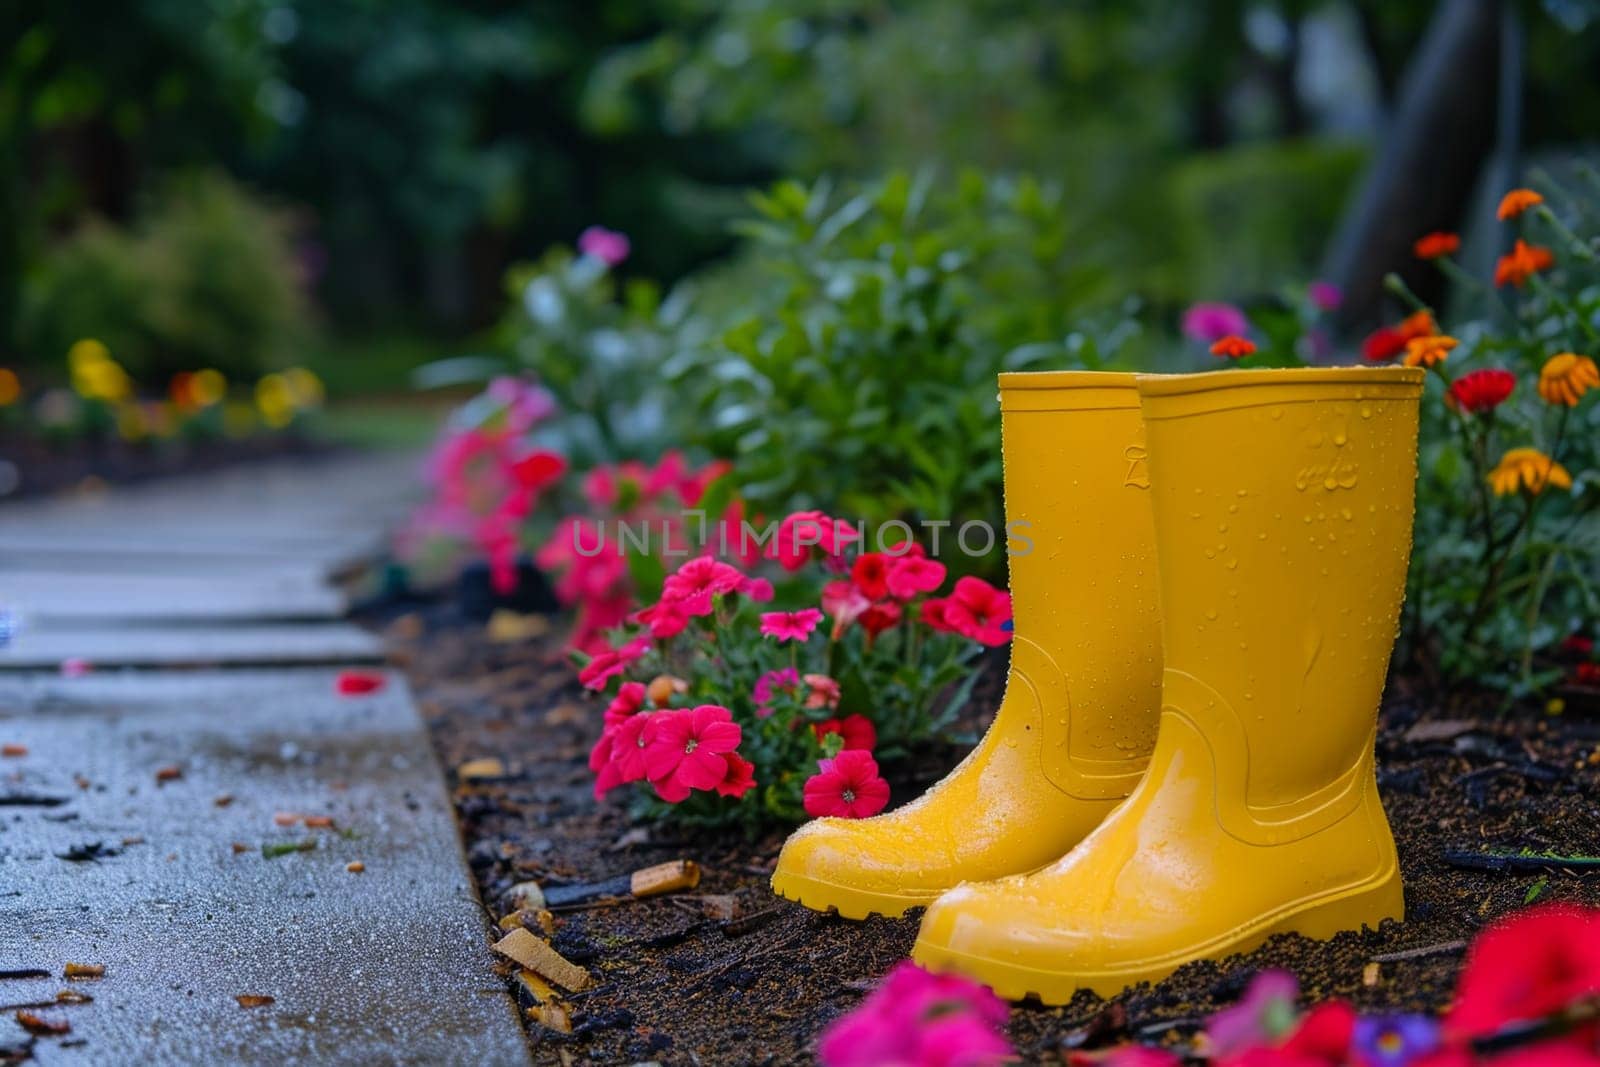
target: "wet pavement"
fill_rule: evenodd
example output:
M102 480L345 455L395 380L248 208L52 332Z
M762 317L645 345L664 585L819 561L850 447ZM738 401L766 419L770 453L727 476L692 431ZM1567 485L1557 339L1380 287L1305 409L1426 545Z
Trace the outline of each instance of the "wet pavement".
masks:
M461 852L444 782L403 678L393 673L369 696L339 696L337 668L299 665L369 659L379 646L344 623L259 623L256 609L224 595L228 588L259 597L276 565L300 568L285 587L307 592L306 560L279 549L292 540L342 546L310 561L324 573L348 564L347 550L373 536L409 483L396 472L362 481L354 465L338 476L362 491L342 498L338 480L295 494L290 471L262 499L294 500L296 506L255 512L237 481L213 480L210 493L164 489L161 495L197 511L193 528L238 564L214 597L194 589L193 611L152 630L148 604L138 604L90 626L69 610L39 613L52 621L23 633L0 680L0 1006L0 1062L25 1053L38 1063L423 1063L526 1064L527 1050L514 1006L491 967L487 925ZM100 523L120 515L137 567L181 562L183 523L132 491L98 503L76 536L39 549L59 557L106 534ZM63 510L40 508L9 525L0 516L0 542L59 521ZM82 654L99 640L104 651L88 675L62 676L51 657ZM18 579L42 605L99 593ZM115 663L223 663L227 670L107 669ZM0 602L7 575L38 575L0 547ZM104 977L68 980L67 964L103 966ZM156 637L162 656L115 655ZM33 1037L23 1025L42 1023L70 1031ZM264 546L259 574L245 543ZM61 991L93 998L84 1003L58 1002ZM245 667L266 659L286 664L272 670ZM366 531L347 505L366 510ZM30 656L49 671L22 670Z

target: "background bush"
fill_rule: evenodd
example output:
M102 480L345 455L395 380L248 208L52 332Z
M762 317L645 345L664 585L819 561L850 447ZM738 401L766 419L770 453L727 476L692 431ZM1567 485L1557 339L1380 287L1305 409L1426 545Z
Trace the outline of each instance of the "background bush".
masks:
M176 372L211 367L234 379L254 378L266 370L293 362L307 337L309 322L287 216L263 204L229 179L214 173L175 178L156 195L133 227L125 229L94 219L44 257L24 290L20 353L37 363L57 363L73 341L86 336L101 339L136 380L159 385Z

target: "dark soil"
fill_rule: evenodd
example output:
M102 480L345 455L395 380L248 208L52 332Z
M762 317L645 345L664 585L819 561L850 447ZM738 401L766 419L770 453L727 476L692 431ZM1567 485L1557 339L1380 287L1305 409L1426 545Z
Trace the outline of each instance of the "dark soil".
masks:
M912 947L918 917L851 923L774 898L766 886L783 835L751 841L630 826L621 802L595 803L585 760L599 727L600 711L559 659L557 634L517 644L496 644L443 608L401 617L388 627L397 653L405 660L446 769L474 757L499 756L508 769L502 781L455 787L457 811L480 893L497 917L509 886L529 878L546 885L594 881L679 857L699 861L706 875L695 892L565 911L553 940L559 952L593 970L599 986L571 999L575 1027L571 1035L530 1027L536 1062L808 1063L818 1031L857 1002ZM1446 709L1401 677L1386 696L1379 747L1381 788L1399 845L1407 897L1408 921L1322 943L1282 935L1250 955L1188 965L1163 982L1129 991L1110 1006L1085 992L1064 1008L1017 1005L1009 1031L1025 1061L1058 1061L1063 1051L1131 1040L1178 1042L1191 1038L1206 1014L1233 1001L1257 969L1282 966L1299 974L1306 998L1347 997L1363 1008L1436 1011L1448 1003L1462 956L1462 944L1491 920L1534 899L1600 902L1600 876L1546 869L1492 871L1465 866L1475 854L1529 850L1567 855L1600 853L1600 718L1523 712L1501 719L1483 701ZM1003 662L984 681L991 698L998 689ZM896 786L897 801L915 795L915 786Z
M292 434L280 434L239 439L218 439L130 444L119 441L84 440L50 441L14 433L0 433L0 502L110 483L133 483L182 474L191 474L247 462L286 457L320 455L330 452L332 447Z

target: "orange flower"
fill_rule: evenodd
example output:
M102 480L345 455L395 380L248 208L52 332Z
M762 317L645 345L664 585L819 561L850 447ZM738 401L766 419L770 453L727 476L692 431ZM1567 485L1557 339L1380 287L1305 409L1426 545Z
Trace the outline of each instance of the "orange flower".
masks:
M1517 218L1523 214L1526 210L1544 202L1544 198L1534 190L1523 188L1517 188L1506 193L1500 202L1497 211L1497 217L1503 221Z
M1430 368L1444 361L1450 352L1458 343L1455 338L1444 335L1431 335L1415 338L1407 343L1405 356L1403 362L1405 366Z
M1455 233L1435 231L1425 235L1417 240L1412 247L1418 259L1429 260L1451 255L1459 250L1461 242L1459 236Z
M1564 467L1537 449L1529 447L1519 447L1506 452L1494 470L1489 473L1488 480L1495 494L1501 496L1512 495L1525 488L1531 494L1539 495L1548 485L1570 490L1572 483L1571 475Z
M1509 283L1520 287L1534 274L1550 268L1554 261L1549 249L1539 246L1531 245L1519 238L1515 242L1512 251L1498 259L1495 274L1495 286L1503 286Z
M17 402L21 396L21 386L18 376L9 368L0 367L0 408L9 406Z
M1538 389L1540 396L1550 404L1574 407L1588 390L1600 386L1600 370L1593 359L1575 353L1565 352L1552 356L1540 371Z
M1402 321L1397 329L1406 341L1438 334L1439 330L1429 310L1423 309L1412 314Z
M1221 358L1239 359L1254 353L1257 349L1256 345L1248 339L1236 334L1230 334L1219 339L1210 346L1210 353Z

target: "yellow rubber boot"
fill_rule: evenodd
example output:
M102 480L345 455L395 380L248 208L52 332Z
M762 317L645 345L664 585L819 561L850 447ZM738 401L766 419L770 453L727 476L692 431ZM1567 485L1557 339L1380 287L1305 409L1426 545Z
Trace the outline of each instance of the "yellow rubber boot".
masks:
M1159 735L1148 773L1132 796L1075 850L1039 873L953 889L928 909L912 957L929 968L967 973L1014 1000L1033 993L1048 1004L1064 1003L1081 987L1107 996L1139 981L1160 979L1185 962L1249 950L1274 933L1292 931L1319 938L1403 916L1403 901L1392 836L1375 788L1374 757L1376 714L1397 624L1411 540L1418 406L1423 372L1415 368L1238 371L1141 379L1156 524L1166 662Z
M1153 535L1137 385L1134 374L1052 372L1000 375L1000 391L1006 509L1011 539L1010 577L1015 626L1006 694L984 739L954 771L922 797L899 809L868 820L818 819L799 830L786 843L771 883L776 892L812 908L859 919L874 913L896 917L962 882L1036 870L1074 846L1132 790L1146 765L1155 738L1160 687L1159 629Z

